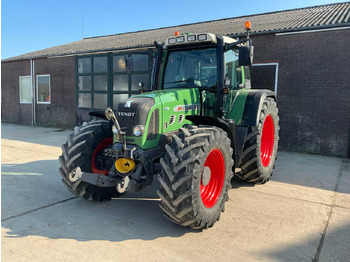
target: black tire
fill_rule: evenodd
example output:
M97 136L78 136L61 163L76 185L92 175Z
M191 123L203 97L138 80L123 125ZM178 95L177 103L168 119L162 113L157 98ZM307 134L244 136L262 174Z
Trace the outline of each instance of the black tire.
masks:
M101 147L101 141L109 141L113 136L111 127L113 123L103 120L93 120L90 122L86 122L81 126L75 127L74 132L68 136L66 143L62 145L62 154L59 158L60 165L59 172L61 175L63 184L67 187L70 192L79 197L89 200L103 201L112 199L110 197L117 197L119 194L114 187L101 188L82 181L75 176L75 172L78 168L83 172L93 172L92 161L93 157L95 158L94 169L101 169L97 160L97 155L100 154L103 149L95 152L96 149Z
M212 227L216 221L218 221L222 212L224 212L225 203L228 199L228 191L230 187L230 181L233 175L232 169L233 165L231 142L226 133L222 129L215 127L200 127L192 126L187 129L182 127L177 135L172 135L172 142L164 148L166 149L165 157L160 160L162 167L162 171L158 178L161 186L157 192L161 200L160 206L163 211L165 216L170 220L180 225L198 229ZM222 188L218 189L215 199L206 200L207 198L202 199L201 193L202 177L202 172L209 168L204 168L205 161L210 158L207 155L216 154L220 155L219 150L221 153L221 159L225 165L221 170L220 184L222 184ZM215 176L214 170L208 172ZM204 201L208 202L206 207Z
M249 127L244 143L241 159L239 166L241 170L235 174L235 178L241 181L260 184L266 183L272 175L273 170L275 166L275 162L277 155L279 135L279 118L277 105L273 98L266 98L264 102L260 113L258 127ZM271 157L262 157L262 135L265 122L273 123L273 139L270 140L273 145L269 155ZM265 120L271 118L267 121Z

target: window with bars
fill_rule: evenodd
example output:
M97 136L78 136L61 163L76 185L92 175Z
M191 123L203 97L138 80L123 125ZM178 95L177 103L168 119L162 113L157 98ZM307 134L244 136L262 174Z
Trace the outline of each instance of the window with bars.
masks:
M113 55L113 66L112 70L113 80L113 108L116 108L119 102L127 98L133 94L138 94L139 90L138 83L143 81L145 90L148 90L150 85L149 80L150 76L149 71L149 55L141 54L129 54L127 55Z
M146 91L150 86L151 65L152 53L136 53L124 54L111 54L77 57L77 107L83 109L104 109L109 106L115 108L120 101L127 99L130 95L139 93L138 83L143 81Z
M77 80L78 100L78 104L77 102L79 108L99 109L103 109L108 107L108 56L96 56L94 57L86 57L78 58L77 63Z

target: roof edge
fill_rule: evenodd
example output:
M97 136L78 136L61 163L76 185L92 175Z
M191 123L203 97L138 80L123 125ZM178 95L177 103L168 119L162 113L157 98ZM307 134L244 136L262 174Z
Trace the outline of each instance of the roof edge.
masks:
M152 43L141 45L129 46L117 48L87 50L80 52L75 52L58 54L35 56L24 58L20 58L16 59L8 58L1 60L1 63L29 60L31 59L50 58L57 57L72 56L96 53L118 51L135 49L150 48L155 47ZM345 23L343 24L331 25L315 26L311 27L293 28L283 29L264 31L252 32L250 35L254 36L255 35L272 34L292 32L303 32L316 30L323 29L328 29L339 28L339 29L350 26L350 23ZM226 34L226 36L237 37L245 36L245 33L239 33L235 34Z
M126 50L124 51L135 49L151 48L154 47L154 44L146 44L144 45L128 46L117 48L99 49L91 50L87 50L80 52L74 52L68 53L70 52L57 54L47 55L35 56L31 57L14 59L9 58L1 60L1 63L13 62L18 61L23 61L33 59L50 58L59 57L63 57L80 55L84 55L105 52L122 51Z
M237 19L251 17L262 15L266 15L280 13L291 11L295 11L300 10L311 8L316 8L326 6L330 6L340 4L346 4L350 3L350 2L336 2L338 3L333 3L320 5L304 7L300 8L288 9L277 11L273 11L269 12L246 15L245 15L234 17L230 17L205 21L200 22L188 23L177 25L149 29L134 31L125 32L121 33L105 35L86 37L82 38L85 40L86 39L90 39L107 37L116 36L134 33L149 32L157 30L168 29L178 27L189 26L193 25L210 23L215 22L223 21L233 19Z

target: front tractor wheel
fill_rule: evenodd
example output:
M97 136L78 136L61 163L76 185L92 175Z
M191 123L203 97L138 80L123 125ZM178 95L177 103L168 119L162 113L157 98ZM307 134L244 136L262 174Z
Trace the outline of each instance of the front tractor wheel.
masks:
M275 160L277 155L279 135L279 121L277 103L271 98L266 98L259 116L259 122L257 127L249 127L249 129L245 139L240 165L238 166L242 169L234 176L239 180L254 183L266 183L271 177L275 164Z
M75 128L73 133L69 135L66 143L62 145L62 155L59 157L60 165L59 171L62 177L62 183L75 195L90 200L94 200L101 201L108 200L119 195L115 187L98 187L80 180L79 173L84 172L106 175L113 164L113 158L105 157L103 153L106 148L110 147L113 143L113 135L111 127L112 123L104 120L92 120L91 122L85 123L81 126Z
M162 171L158 178L160 185L158 194L161 199L160 206L167 218L175 223L197 229L206 228L213 226L215 222L219 220L221 214L224 210L225 203L228 199L228 192L230 185L230 181L233 175L232 170L233 164L231 142L226 133L222 129L214 127L197 127L193 126L187 129L181 128L178 134L172 136L172 142L165 147L166 151L165 157L161 159Z

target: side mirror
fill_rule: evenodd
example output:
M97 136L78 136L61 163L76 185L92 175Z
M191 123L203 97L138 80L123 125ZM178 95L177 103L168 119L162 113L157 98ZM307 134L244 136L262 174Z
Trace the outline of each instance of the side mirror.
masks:
M144 92L144 85L145 87L144 82L143 83L142 81L138 83L140 95L141 94Z
M249 47L245 46L241 46L240 48L239 46L239 57L238 62L239 66L251 66L251 65L253 61L253 46Z

